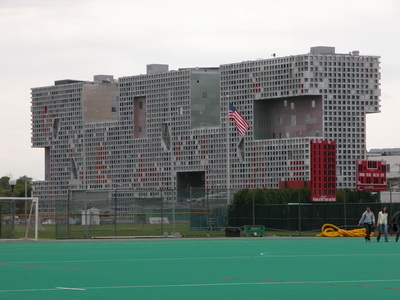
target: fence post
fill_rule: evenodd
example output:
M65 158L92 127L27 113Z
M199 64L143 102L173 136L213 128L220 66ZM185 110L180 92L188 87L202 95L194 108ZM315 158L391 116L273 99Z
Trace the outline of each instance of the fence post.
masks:
M117 189L115 189L114 192L114 235L117 236Z
M344 193L344 225L346 231L347 229L347 204L346 197L346 193Z
M299 235L301 235L301 213L300 198L300 192L298 189L298 205L299 203L298 210L299 226Z
M72 199L72 193L70 189L68 189L67 200L67 208L66 219L67 217L66 224L67 222L66 231L66 235L69 239L70 237L70 215L71 217L70 207ZM56 229L57 227L57 219L62 219L58 217L60 216L55 215L56 225ZM38 206L36 206L36 209L38 209Z
M254 190L253 188L252 199L252 207L253 221L253 225L257 225L255 223L255 203L254 194Z
M87 213L87 192L85 189L84 194L84 201L85 215L84 213L85 219L85 238L87 238L88 234L88 230Z
M163 234L163 197L162 188L161 190L160 196L161 204L160 219L160 225L161 233L161 237Z
M11 229L11 234L10 234L12 239L14 238L15 226L15 218L16 208L15 199L12 199L12 204L11 208L12 212Z
M211 213L209 209L209 191L210 190L206 189L206 196L205 194L206 200L206 221L207 233L208 235L211 229L212 231L211 217ZM211 198L210 201L212 201Z
M173 217L172 215L173 219L173 233L172 233L175 237L176 226L175 209L175 195L173 194L175 194L172 190L172 198L171 196L172 200L172 211Z
M392 198L392 185L390 182L389 184L390 200L390 206L389 210L392 215L393 213ZM379 194L380 196L380 191Z

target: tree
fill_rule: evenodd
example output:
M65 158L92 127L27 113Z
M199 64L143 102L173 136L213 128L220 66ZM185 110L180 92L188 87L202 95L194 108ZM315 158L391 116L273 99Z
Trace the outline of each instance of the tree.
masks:
M251 204L252 199L251 196L251 191L248 189L244 189L237 191L234 195L233 199L233 203L236 205L247 205Z
M0 178L0 196L3 197L25 197L25 189L27 193L27 197L30 197L32 192L32 178L25 175L18 178L14 187L13 193L12 194L11 188L9 184L10 177L8 176L4 176Z
M346 189L340 189L336 191L336 202L341 203L372 203L377 202L377 195L372 193L368 191L362 191Z
M16 185L14 189L14 195L17 197L31 197L32 191L32 178L25 175L17 179L17 181Z
M234 196L233 203L236 205L251 205L254 198L254 204L258 205L269 204L278 204L297 203L299 202L304 203L309 202L310 196L309 190L305 189L296 189L289 188L285 189L253 189L255 190L244 189L237 191Z
M13 189L13 191L9 184L10 176L4 176L0 178L0 197L26 197L24 196L31 197L32 191L32 178L25 175L20 177L16 180L16 184ZM21 214L25 213L26 214L29 207L28 201L16 201L15 205L16 213Z
M286 188L284 189L253 189L255 190L244 189L237 191L234 196L233 203L236 205L252 205L254 198L254 204L258 205L269 204L305 203L310 202L310 189L300 189ZM336 203L372 203L377 202L377 195L367 191L361 191L346 189L338 189L336 192Z
M11 189L9 185L9 181L10 177L6 176L4 176L0 178L0 196L3 197L10 197L12 196Z

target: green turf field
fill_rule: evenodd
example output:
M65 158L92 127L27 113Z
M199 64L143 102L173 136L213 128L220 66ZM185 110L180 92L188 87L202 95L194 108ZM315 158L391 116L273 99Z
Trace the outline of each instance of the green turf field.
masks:
M378 242L365 243L363 238L251 238L176 239L53 241L0 243L0 299L190 299L330 299L400 299L400 245L391 238L389 243Z

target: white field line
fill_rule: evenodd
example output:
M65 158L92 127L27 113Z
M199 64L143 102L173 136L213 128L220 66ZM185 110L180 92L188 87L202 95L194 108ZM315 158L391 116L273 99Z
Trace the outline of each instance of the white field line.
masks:
M341 284L364 283L370 283L393 282L399 282L400 279L391 279L389 280L359 280L337 281L296 281L290 282L282 281L272 282L268 281L240 282L215 283L203 284L187 284L165 285L142 285L120 286L89 287L73 288L61 287L42 289L36 289L0 290L0 293L25 292L38 292L45 291L68 290L75 290L82 291L104 289L124 289L147 288L168 288L191 287L197 287L220 286L229 286L252 285L283 285L306 284Z
M56 287L56 289L67 290L81 290L79 291L87 290L82 288L78 288L64 287Z
M287 255L273 254L266 252L262 252L257 255L253 256L238 256L204 257L187 257L165 258L134 258L116 259L112 259L78 260L69 260L51 261L47 260L43 261L27 261L5 262L0 262L0 264L34 264L36 265L46 263L87 263L110 262L118 262L141 261L175 261L198 260L209 260L213 259L217 260L226 259L249 259L272 258L283 258L316 257L361 257L359 256L367 257L371 256L374 257L382 255L382 253L370 253L338 254L301 254ZM398 253L388 253L384 256L400 256L400 252Z

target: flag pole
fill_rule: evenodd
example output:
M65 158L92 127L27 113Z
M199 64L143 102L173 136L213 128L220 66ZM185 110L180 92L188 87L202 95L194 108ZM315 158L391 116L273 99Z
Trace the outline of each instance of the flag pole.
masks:
M227 185L228 199L228 204L230 204L230 194L229 196L230 190L230 166L231 168L230 161L230 140L229 131L230 127L228 122L231 118L235 121L235 125L237 130L240 135L244 135L250 125L248 123L243 117L240 113L229 101L229 95L228 98L228 112L226 124L226 135L227 153L228 157L227 158L227 169L226 174L227 182L226 187Z
M225 114L226 120L226 135L227 155L227 160L226 175L226 179L227 197L227 202L229 206L230 204L230 148L229 129L230 129L229 122L229 95L228 97L228 101L227 103L228 107L226 115Z

